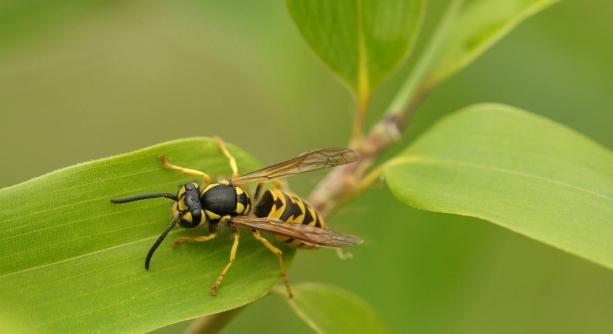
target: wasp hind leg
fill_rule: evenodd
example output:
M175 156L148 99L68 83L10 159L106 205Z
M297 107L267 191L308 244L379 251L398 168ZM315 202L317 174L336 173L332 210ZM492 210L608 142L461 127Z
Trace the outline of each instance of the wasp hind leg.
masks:
M284 261L283 253L280 249L273 245L256 230L253 230L252 233L255 239L259 241L268 249L275 255L276 255L279 261L280 273L285 285L288 294L288 298L292 298L293 296L291 288L289 281L287 277L286 268Z
M239 175L237 164L235 157L230 153L225 144L221 138L216 136L214 139L217 145L224 155L225 155L229 162L232 172L232 177L238 177Z
M210 184L212 181L211 177L207 174L203 172L196 170L188 168L182 167L172 164L169 162L167 160L164 156L160 156L159 158L162 166L163 167L167 169L177 171L185 175L192 176L201 177L203 180L205 184Z
M340 248L335 248L337 256L340 260L348 260L353 258L353 254L350 252L346 252L344 251Z
M216 280L210 291L211 295L216 296L218 291L225 276L228 271L235 260L238 246L239 244L239 233L237 229L234 229L233 234L233 239L234 239L230 254L229 261L225 268L221 271Z

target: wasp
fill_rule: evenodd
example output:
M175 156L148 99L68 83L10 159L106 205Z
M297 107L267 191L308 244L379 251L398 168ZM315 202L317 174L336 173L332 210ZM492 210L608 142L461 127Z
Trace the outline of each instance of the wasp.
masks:
M200 171L171 164L164 156L159 156L162 167L193 177L200 177L201 183L187 183L180 186L176 194L166 193L142 194L124 198L111 199L112 203L118 204L154 198L167 198L173 201L171 222L152 245L145 258L145 269L149 270L151 259L156 250L175 226L187 229L193 229L203 224L208 225L208 235L176 238L173 243L173 249L185 242L204 242L217 238L220 225L228 226L232 231L233 241L228 262L219 274L210 291L211 295L216 295L226 274L235 261L239 242L239 228L247 228L251 230L252 236L278 258L280 275L284 282L289 298L293 297L287 274L282 251L259 232L264 231L293 247L306 248L329 247L337 248L360 244L361 240L353 236L338 234L327 229L323 219L308 203L296 195L283 189L280 179L288 176L340 165L357 161L358 155L351 149L326 148L308 152L293 158L244 175L239 174L236 160L220 138L215 138L216 144L229 162L232 173L231 177L215 181L207 174ZM245 186L251 183L257 184L253 197L253 211L251 197ZM264 190L263 183L272 182L275 187Z

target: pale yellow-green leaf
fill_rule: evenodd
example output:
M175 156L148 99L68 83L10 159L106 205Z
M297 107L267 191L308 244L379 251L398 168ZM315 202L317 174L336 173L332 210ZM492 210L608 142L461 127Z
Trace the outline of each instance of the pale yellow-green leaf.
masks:
M324 334L363 333L367 334L388 333L387 327L374 309L365 301L356 295L338 287L320 283L301 283L293 286L294 298L290 299L284 298L296 315L317 333ZM285 296L285 290L277 288L276 292L283 297Z
M613 154L607 149L568 128L546 119L508 106L492 104L482 104L469 107L446 117L398 156L387 163L385 173L389 187L400 200L416 208L432 211L476 217L488 221L609 268L613 268Z
M427 85L432 86L450 77L471 63L522 22L531 16L558 2L560 0L507 0L501 1L481 0L467 2L452 22L444 44L440 51L437 63L433 66L431 74L427 80Z

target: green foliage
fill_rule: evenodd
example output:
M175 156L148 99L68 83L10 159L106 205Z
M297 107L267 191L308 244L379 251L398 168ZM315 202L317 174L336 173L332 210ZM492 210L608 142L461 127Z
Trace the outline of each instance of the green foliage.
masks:
M228 274L217 297L209 296L209 289L219 272L227 262L231 241L227 235L203 244L186 244L172 252L169 241L180 233L172 233L154 256L150 272L145 271L143 264L146 252L170 220L170 202L160 199L117 205L109 203L110 198L150 192L175 192L179 184L190 181L189 177L162 168L157 158L163 154L173 163L205 171L213 176L230 176L228 161L209 138L195 138L165 143L130 153L65 168L18 185L0 190L0 222L3 232L0 236L0 312L35 331L42 332L145 332L174 322L238 307L264 296L279 278L277 258L246 233L241 240L237 261ZM230 147L244 173L259 166L253 159L238 149ZM202 228L195 231L181 231L180 235L198 235L206 232Z
M373 308L359 297L349 292L334 286L318 283L302 283L294 286L294 298L290 300L285 298L296 315L316 332L321 334L348 333L388 333L388 330ZM275 289L280 295L284 297L284 289Z
M449 78L474 61L481 55L527 18L538 13L559 0L516 0L503 2L481 1L473 1L463 6L463 0L451 0L446 12L437 23L437 27L419 58L413 69L387 108L387 113L400 113L416 96L425 94L441 82Z
M358 96L360 100L367 99L371 92L405 57L416 39L418 29L424 12L425 0L391 0L387 1L371 0L342 0L338 1L318 0L287 0L290 13L303 36L317 54Z
M445 13L438 22L436 30L430 38L425 48L413 68L411 72L397 92L386 111L391 114L401 114L405 108L415 100L417 94L423 94L433 87L427 87L421 86L426 75L428 75L444 43L454 20L462 4L462 0L451 0Z
M500 225L550 245L585 258L609 268L613 268L613 253L609 250L613 239L613 227L610 222L613 215L613 157L610 151L571 130L546 119L503 105L484 104L469 107L441 121L396 158L388 162L385 171L388 184L395 195L407 204L425 210L477 217Z
M107 201L110 197L153 191L172 191L188 178L160 169L154 156L164 153L173 161L220 175L229 175L226 161L206 139L193 139L163 145L127 155L68 168L10 188L0 190L0 219L4 233L0 238L0 329L14 332L31 325L28 331L81 331L142 332L181 320L237 307L264 295L278 278L275 258L248 237L242 238L238 261L217 298L208 297L208 288L227 259L230 241L227 237L202 245L186 245L174 253L166 242L157 253L150 273L141 268L145 252L169 220L168 204L161 200L112 207ZM613 235L607 223L611 216L611 152L552 122L501 106L484 105L469 108L443 121L401 155L385 165L390 187L404 202L425 210L479 217L611 268L613 261L607 250ZM288 7L301 33L319 56L364 101L409 52L415 40L425 1L325 1L287 0ZM402 111L421 87L431 88L467 66L526 18L558 1L554 0L472 1L466 5L454 0L415 68L391 106L390 112ZM473 262L474 255L448 266L446 251L453 250L456 233L438 229L412 244L414 259L430 272L402 287L393 285L394 294L384 306L387 319L394 319L390 312L400 313L396 290L418 300L414 309L439 321L439 306L446 306L449 316L446 326L458 332L481 324L477 293L461 285L465 265ZM386 331L370 307L336 288L312 284L296 284L296 300L289 302L313 328L323 332ZM60 4L11 2L0 25L0 44L15 40L28 29L41 32L48 23L61 22L79 5L71 0ZM95 28L106 33L108 27L135 32L132 23L150 20L142 29L145 33L123 42L136 48L150 33L150 23L159 24L173 50L178 36L188 36L203 20L163 9L149 17L135 5L136 21L128 15L126 27L112 23ZM194 117L201 117L202 100L221 102L224 111L245 109L228 107L240 90L230 75L227 102L219 95L225 75L193 75L199 78L213 77L212 99L186 98L187 87L201 87L203 82L190 78L160 90L170 98L155 99L154 106L165 101L174 107L198 110ZM166 55L190 74L203 63L200 56L220 52L223 65L237 49L223 49L211 42L199 43L202 36L183 42L187 50L199 50L190 63L177 52ZM253 133L236 129L243 124L252 124L246 113L232 114L244 122L227 122L229 113L206 111L206 120L221 133L233 131L233 140ZM368 224L371 239L381 238L379 245L406 242L398 226L387 224L375 232ZM268 149L267 140L276 143L284 128L275 122L258 122L262 150ZM402 277L389 247L379 247L371 254L388 254L372 262L386 267L385 275ZM383 199L374 220L396 222L401 214ZM251 75L258 78L256 93L252 88L239 93L251 102L249 94L267 93L278 104L277 89L260 90L269 79L262 75ZM19 80L7 80L9 89L13 82L24 82L22 95L7 90L9 100L31 95L31 85L17 69ZM393 320L404 325L433 327L413 311L413 317ZM250 157L233 149L244 172L257 166ZM141 84L141 73L159 69L154 60L164 52L152 47L152 55L153 65L144 71L135 71ZM488 274L488 268L472 272L470 287ZM472 296L449 304L450 290ZM445 261L445 277L437 269L436 254ZM93 94L104 101L127 102L123 99L107 99L94 87ZM483 305L490 305L490 290L481 290ZM438 252L430 252L431 236L441 243ZM598 314L597 303L589 299L589 314ZM263 64L271 58L268 49L258 56ZM346 276L379 278L380 272ZM145 108L137 118L157 116ZM65 106L51 99L51 107L63 111ZM208 32L216 30L220 21L201 29ZM529 291L509 282L505 289ZM424 218L446 220L452 218L422 214ZM460 317L472 311L480 321ZM463 226L454 232L470 234L470 227ZM120 79L133 63L119 68ZM53 88L75 93L54 81ZM483 249L472 245L464 248L481 253ZM49 67L57 67L63 76L64 68L51 61ZM228 7L228 17L235 17L236 9ZM177 114L163 110L164 120ZM590 295L580 290L576 294L588 300ZM252 35L242 43L230 43L250 46ZM547 305L546 297L531 305ZM277 59L288 54L283 45ZM143 99L151 99L150 89L145 92ZM340 269L329 265L325 273ZM92 102L79 93L84 104ZM183 136L185 129L170 135ZM140 92L130 91L130 100ZM71 151L71 157L79 159L78 153ZM173 31L185 23L186 29ZM548 273L530 272L545 277ZM319 119L329 121L327 114Z
M494 44L526 19L560 0L512 0L498 1L478 0L471 2L462 9L452 22L445 42L440 52L438 63L434 66L432 75L428 80L430 86L443 81L471 63Z

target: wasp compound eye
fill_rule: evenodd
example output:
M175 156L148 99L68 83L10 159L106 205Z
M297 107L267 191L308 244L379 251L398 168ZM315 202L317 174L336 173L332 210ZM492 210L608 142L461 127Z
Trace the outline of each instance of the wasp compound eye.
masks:
M193 215L193 214L190 210L182 215L182 217L179 223L180 226L184 228L193 228L197 227L200 223L201 217L200 211L197 211L197 215Z
M202 222L202 211L198 209L195 209L191 211L192 219L193 223L198 224Z

